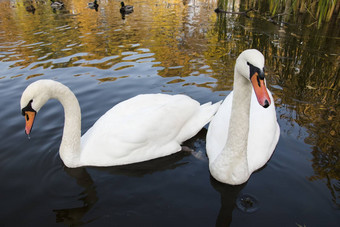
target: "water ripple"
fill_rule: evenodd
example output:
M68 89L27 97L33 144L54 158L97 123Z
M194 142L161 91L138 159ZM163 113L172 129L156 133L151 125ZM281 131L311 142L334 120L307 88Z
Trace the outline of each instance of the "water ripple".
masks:
M149 53L147 54L134 54L130 56L126 57L125 57L121 60L128 61L135 60L139 59L146 58L153 56L154 56L154 53Z
M307 225L321 226L336 223L339 200L339 178L337 170L338 109L339 93L338 72L339 52L337 23L329 23L317 31L307 27L299 28L289 25L280 28L263 22L265 18L247 18L237 15L230 16L214 14L215 1L192 0L175 3L157 0L143 1L130 1L136 8L135 12L122 20L119 10L119 2L102 0L98 12L88 10L86 1L63 0L67 6L64 12L53 12L49 4L43 5L33 0L36 10L34 15L25 11L24 1L4 0L0 4L4 10L0 10L0 100L2 123L0 133L0 189L1 201L6 213L0 215L1 222L9 226L24 226L29 221L31 225L55 225L53 211L59 221L66 225L80 225L75 220L84 214L89 219L105 215L107 223L114 223L118 226L134 226L142 221L144 225L160 226L169 220L168 226L184 225L195 226L211 226L215 224L217 215L224 212L223 201L227 201L235 226L248 226L240 221L256 218L259 226L280 224L288 226L300 219L308 221ZM70 87L79 100L83 113L82 124L84 133L110 107L130 97L144 93L156 93L187 94L202 103L219 101L232 90L234 65L237 55L243 50L250 47L259 49L265 54L269 86L274 94L281 135L277 148L267 167L256 172L245 186L247 190L261 199L261 208L254 214L241 214L243 218L236 217L241 212L232 212L237 208L250 213L255 202L247 195L239 197L236 205L233 196L226 192L221 193L221 200L209 183L209 171L206 163L200 164L185 156L187 169L181 169L176 166L140 176L125 175L120 178L116 172L108 174L98 171L93 185L89 187L77 185L81 181L63 166L58 153L63 122L62 106L51 99L39 113L31 140L23 133L24 120L20 113L20 95L28 84L41 78L58 80ZM93 188L97 189L99 201L92 209L85 197L94 193ZM90 224L99 226L105 223L96 221ZM271 220L260 218L270 216L276 217ZM119 217L126 213L133 218ZM16 7L10 7L3 2L11 3Z

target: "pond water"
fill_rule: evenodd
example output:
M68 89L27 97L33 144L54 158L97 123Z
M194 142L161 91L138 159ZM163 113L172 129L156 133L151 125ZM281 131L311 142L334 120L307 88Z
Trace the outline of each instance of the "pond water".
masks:
M134 6L134 12L123 19L119 12L120 0L99 0L98 11L88 9L86 0L64 0L65 6L63 10L52 10L49 1L34 1L35 13L26 11L27 1L2 0L0 4L0 100L1 111L0 150L0 226L51 226L59 224L78 226L228 226L340 226L339 98L340 94L340 42L339 21L331 21L317 29L309 19L292 17L285 20L290 23L271 23L262 11L249 12L249 18L243 15L217 14L213 11L220 2L214 0L175 0L169 1L153 0L143 1L129 0L125 3ZM266 57L267 85L274 95L278 120L281 130L280 140L271 159L263 168L252 175L248 182L239 186L231 186L219 183L210 176L205 150L206 127L186 143L201 159L183 151L157 160L127 166L104 168L91 167L71 169L65 167L59 157L58 150L60 144L64 119L62 106L56 101L49 101L40 111L30 139L24 134L24 123L19 104L21 94L27 85L39 79L51 79L59 81L70 87L77 97L82 108L82 134L86 131L99 117L114 105L138 94L149 93L186 94L202 103L222 100L232 89L234 64L238 54L248 48L258 48ZM253 205L250 209L242 209L242 203ZM241 3L240 12L248 7Z

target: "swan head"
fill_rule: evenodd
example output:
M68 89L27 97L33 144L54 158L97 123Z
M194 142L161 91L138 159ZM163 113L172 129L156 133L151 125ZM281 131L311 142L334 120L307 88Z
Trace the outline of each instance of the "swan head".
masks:
M264 57L261 52L255 49L249 49L242 52L239 56L236 61L235 70L240 75L246 78L252 85L256 95L258 101L260 105L266 108L271 105L271 100L268 94L267 89L265 84L264 65Z
M50 80L39 80L29 85L25 90L22 95L20 103L22 114L25 118L26 124L25 131L27 135L29 135L33 126L34 120L37 113L41 108L51 97L51 92L50 94L51 89L48 89L56 85L57 82Z

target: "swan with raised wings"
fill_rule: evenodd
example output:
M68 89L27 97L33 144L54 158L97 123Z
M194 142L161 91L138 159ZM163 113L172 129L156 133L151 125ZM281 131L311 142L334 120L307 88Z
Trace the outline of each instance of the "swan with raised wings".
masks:
M267 163L271 156L275 148L279 138L280 130L276 117L276 113L272 95L266 87L264 72L264 57L258 50L250 49L242 52L237 59L234 71L234 85L233 90L225 99L214 117L211 121L208 129L206 143L207 154L209 159L209 167L211 175L220 182L234 185L241 184L247 181L252 173Z
M36 114L49 99L56 99L60 101L64 108L65 119L62 139L59 151L60 156L64 163L68 167L93 166L108 166L121 165L145 161L169 155L181 150L181 143L197 134L211 119L221 103L212 104L208 103L201 105L196 101L184 95L151 94L139 95L118 104L109 110L97 120L93 126L81 137L81 111L77 98L67 86L52 80L38 80L27 87L21 96L21 109L26 121L25 132L29 135L31 131Z

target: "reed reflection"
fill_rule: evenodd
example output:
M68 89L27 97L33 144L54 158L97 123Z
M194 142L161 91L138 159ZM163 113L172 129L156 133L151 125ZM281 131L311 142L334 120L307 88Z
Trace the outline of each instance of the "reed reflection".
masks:
M339 80L340 72L339 58L338 54L340 49L336 43L337 39L334 37L339 37L340 33L335 27L336 23L324 25L323 35L315 35L318 31L315 29L305 29L299 34L286 37L282 42L282 49L277 49L273 53L274 57L273 65L275 74L281 74L277 82L283 89L277 92L281 99L281 105L285 104L286 113L282 117L287 117L301 126L307 129L308 135L304 139L305 143L312 145L312 166L314 170L314 175L309 177L310 180L318 180L325 179L328 187L331 193L333 204L338 207L340 206L339 200L340 196L339 184L340 182L340 172L338 148L340 144L339 137L339 117L336 113L340 110L339 106L340 86Z

